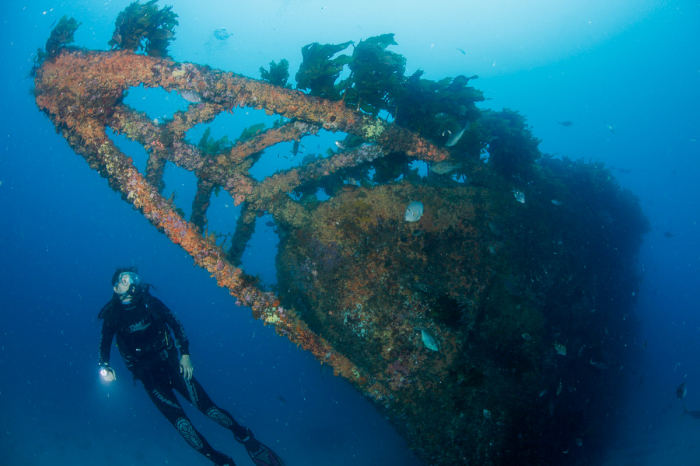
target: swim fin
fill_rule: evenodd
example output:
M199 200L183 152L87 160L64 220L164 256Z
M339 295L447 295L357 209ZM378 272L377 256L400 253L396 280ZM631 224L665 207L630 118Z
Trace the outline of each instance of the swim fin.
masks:
M246 438L240 439L236 439L244 445L248 454L255 464L257 466L285 466L285 464L279 456L271 449L254 438L251 431L247 428L247 434Z

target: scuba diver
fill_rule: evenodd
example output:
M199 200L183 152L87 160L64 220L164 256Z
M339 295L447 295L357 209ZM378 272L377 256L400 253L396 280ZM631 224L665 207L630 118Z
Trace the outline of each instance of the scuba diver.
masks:
M210 419L232 431L235 439L243 445L256 466L284 466L284 462L268 447L257 440L249 429L238 424L228 412L215 405L195 378L189 352L189 343L182 325L165 304L148 292L151 285L142 283L134 267L117 269L112 278L113 297L103 308L98 316L103 322L99 352L100 375L105 382L116 381L116 374L109 364L111 344L116 334L116 343L122 357L134 378L141 381L148 395L159 410L184 438L191 447L219 466L236 466L232 458L214 449L192 424L174 394L173 389L177 391Z

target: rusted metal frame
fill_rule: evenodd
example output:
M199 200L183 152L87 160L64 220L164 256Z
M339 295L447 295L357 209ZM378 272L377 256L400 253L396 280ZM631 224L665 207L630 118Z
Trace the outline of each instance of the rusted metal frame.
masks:
M258 201L263 205L267 204L281 192L289 192L305 182L328 176L342 169L356 166L384 156L383 150L377 145L366 144L359 148L338 153L333 156L317 161L296 169L291 169L266 178L254 189L253 202Z
M318 125L311 124L299 121L294 121L275 128L271 128L263 131L249 140L235 145L231 150L226 160L231 163L240 164L247 158L252 155L278 143L299 140L304 136L316 134L320 128Z
M198 179L204 179L227 190L234 200L235 205L242 203L246 195L250 194L257 181L245 175L219 166L216 160L210 157L206 157L198 147L168 133L167 125L162 128L155 125L145 114L127 112L125 108L120 108L115 113L114 117L108 120L108 124L117 131L124 134L130 139L140 142L150 151L157 150L159 155L172 162L179 167L194 172ZM160 140L165 134L173 139L167 147Z
M218 115L224 111L231 111L223 106L218 104L207 102L196 103L190 104L186 111L179 111L174 114L172 119L165 121L165 127L172 133L178 136L178 139L188 131L199 124L212 122Z
M153 150L149 152L149 156L147 160L146 173L146 180L162 194L165 188L164 176L166 164L166 158L157 151Z
M192 213L189 220L202 231L205 231L205 226L207 222L206 215L207 210L210 204L210 199L215 187L214 183L211 182L202 178L197 178L197 188L192 205Z
M241 195L254 204L254 210L269 210L268 204L275 195L283 190L289 192L306 181L321 178L343 168L351 167L384 156L380 146L367 144L356 149L338 153L333 156L308 165L300 169L291 169L267 178L260 183L237 172L233 172L221 167L216 160L205 157L197 147L182 140L175 141L163 151L160 150L163 146L159 139L168 129L168 124L162 128L157 126L143 113L128 112L126 108L122 107L117 109L114 117L110 121L114 129L139 142L151 151L155 149L179 167L195 171L198 179L202 178L225 188L235 200L240 199ZM297 135L302 135L302 131L312 133L318 127L295 121L289 128L294 128L279 134L282 138L286 134L291 141ZM249 147L264 148L259 141L266 136L255 136L258 142ZM252 191L235 188L242 185L252 187ZM230 257L236 257L235 251Z
M256 210L251 206L250 202L244 202L241 207L241 211L236 223L236 227L234 231L231 246L227 252L227 257L231 262L237 266L241 266L243 253L248 242L252 237L255 230L257 215Z
M386 153L401 151L412 157L428 161L442 161L450 155L447 149L438 147L408 130L346 107L342 101L329 101L293 90L283 88L261 81L243 77L233 73L207 70L197 65L186 63L164 62L173 73L177 66L188 68L188 74L184 77L172 80L161 80L160 84L167 90L192 89L198 91L205 101L218 103L227 107L251 107L265 110L265 112L320 125L326 130L347 132L378 143Z

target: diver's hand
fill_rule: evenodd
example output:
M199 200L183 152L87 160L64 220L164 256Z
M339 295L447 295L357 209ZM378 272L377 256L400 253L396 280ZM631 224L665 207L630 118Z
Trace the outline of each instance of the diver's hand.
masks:
M116 376L115 372L112 368L108 366L105 366L100 369L100 375L102 379L106 382L111 382L115 380L116 380Z
M189 355L182 355L180 362L180 373L182 373L185 380L191 380L193 373L193 367L191 363Z

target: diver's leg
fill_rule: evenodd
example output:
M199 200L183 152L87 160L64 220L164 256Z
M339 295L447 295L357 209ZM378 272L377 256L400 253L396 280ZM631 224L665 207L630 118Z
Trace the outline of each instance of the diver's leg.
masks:
M144 386L148 395L159 410L178 431L189 445L197 451L212 461L217 465L222 466L227 465L234 466L233 460L226 455L213 449L203 436L197 431L188 418L185 413L170 387L169 381L158 381L148 377L144 377Z
M200 383L193 377L189 380L185 380L181 375L177 381L173 381L173 385L183 396L188 397L192 404L208 417L216 422L232 431L236 440L244 446L247 452L253 461L257 466L284 466L282 459L269 448L257 440L249 428L244 427L237 423L229 413L215 405L204 390Z
M173 385L183 396L188 398L193 405L209 418L226 428L232 431L237 440L245 438L248 434L248 429L238 424L230 413L223 409L216 406L198 381L193 376L190 380L186 380L181 375L178 381Z

